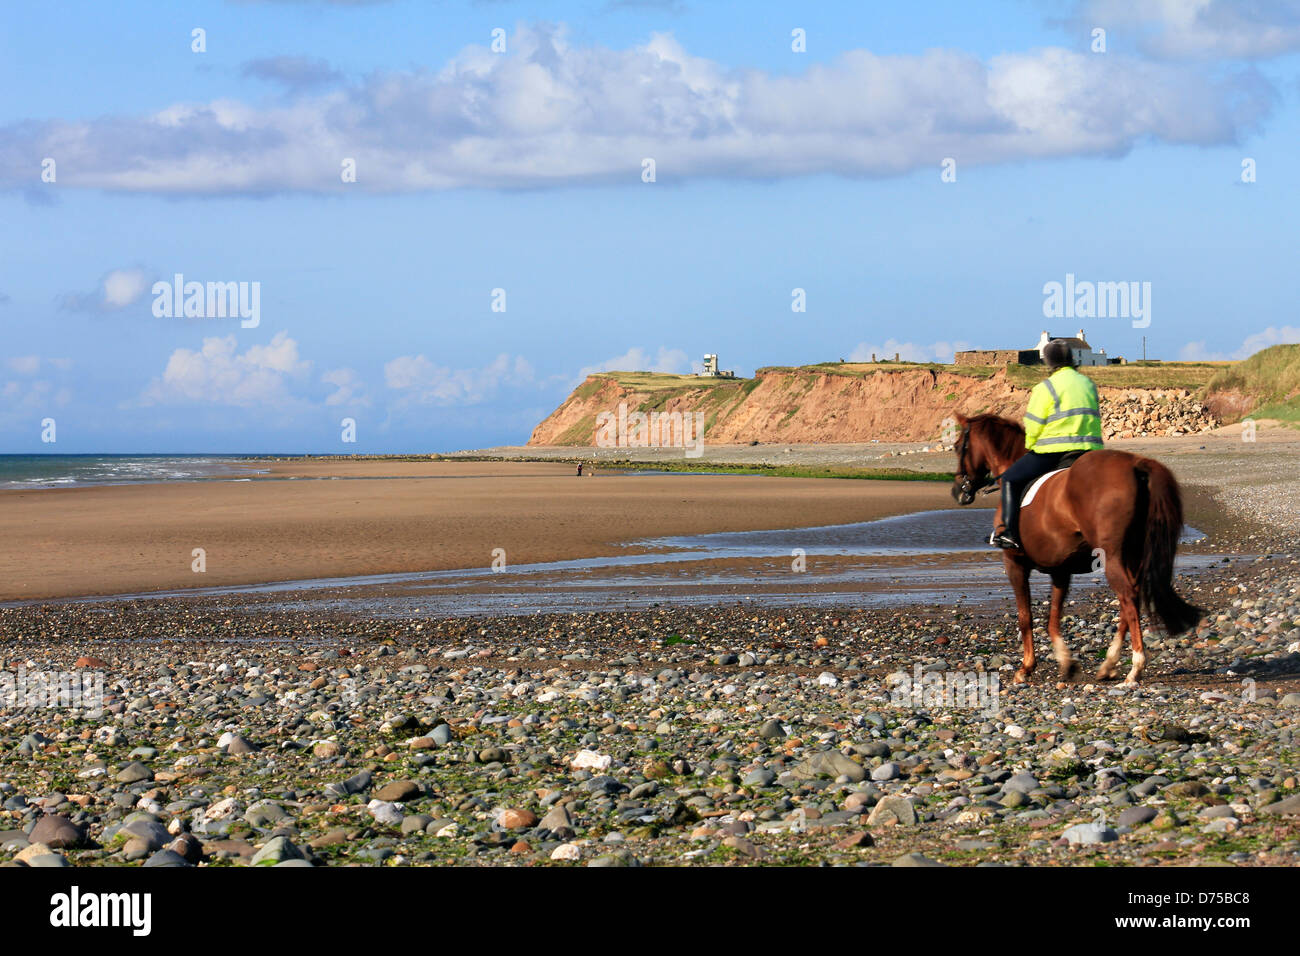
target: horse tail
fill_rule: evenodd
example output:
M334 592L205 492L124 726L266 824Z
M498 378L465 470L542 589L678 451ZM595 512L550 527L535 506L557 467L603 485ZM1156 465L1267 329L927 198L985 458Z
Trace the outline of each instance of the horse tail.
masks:
M1172 581L1175 555L1183 524L1183 513L1180 489L1174 476L1166 466L1150 458L1137 458L1134 467L1138 483L1138 504L1134 519L1136 527L1129 529L1140 535L1140 523L1146 524L1137 575L1141 601L1148 614L1157 618L1170 636L1180 634L1196 626L1204 613L1186 601L1174 591Z

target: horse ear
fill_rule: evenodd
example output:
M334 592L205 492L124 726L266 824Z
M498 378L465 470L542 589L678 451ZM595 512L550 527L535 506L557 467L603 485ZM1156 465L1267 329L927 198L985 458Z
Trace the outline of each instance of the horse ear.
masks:
M969 422L969 418L963 414L958 411L955 416L957 421L959 425L965 426Z

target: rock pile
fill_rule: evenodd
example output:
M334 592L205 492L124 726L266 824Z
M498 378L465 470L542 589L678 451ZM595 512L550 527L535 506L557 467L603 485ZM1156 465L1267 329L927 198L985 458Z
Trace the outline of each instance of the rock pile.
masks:
M1221 424L1209 409L1185 389L1120 391L1112 395L1102 394L1101 405L1104 439L1183 435L1209 431Z

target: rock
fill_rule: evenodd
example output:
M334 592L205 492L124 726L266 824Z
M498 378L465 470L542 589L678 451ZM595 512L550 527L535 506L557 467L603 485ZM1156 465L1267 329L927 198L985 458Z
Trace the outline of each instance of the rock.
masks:
M844 776L855 783L865 779L866 771L863 766L837 751L822 751L796 766L793 772L795 776L801 779L813 779L819 776L827 776L833 778Z
M869 832L863 830L852 834L842 839L834 844L835 848L841 850L870 847L874 844L874 840Z
M1113 830L1096 823L1082 823L1069 827L1061 836L1069 844L1093 844L1116 841L1119 835Z
M444 723L435 727L428 736L437 746L446 746L453 738L453 732L450 725Z
M556 831L563 829L573 829L573 820L566 804L558 804L549 810L547 814L540 820L540 827L547 830Z
M767 787L775 781L777 776L775 772L767 768L760 767L747 773L741 780L742 786L755 787Z
M1200 781L1193 780L1174 783L1165 787L1164 792L1171 796L1196 798L1209 793L1209 789Z
M1134 806L1124 810L1117 816L1117 825L1130 827L1147 823L1156 818L1158 812L1154 807L1146 806Z
M403 817L400 828L403 835L407 835L424 832L427 826L433 822L433 818L425 814L413 814Z
M738 836L729 836L722 841L722 845L734 850L744 856L753 859L757 859L764 858L766 854L758 847L750 841Z
M947 865L941 862L931 859L919 852L911 852L898 857L893 861L891 865L897 867L942 867Z
M82 846L86 839L85 829L62 815L52 814L40 818L27 836L32 844L44 844L52 848L66 848Z
M786 736L785 732L780 722L774 719L768 719L760 727L758 732L760 737L766 739L773 739L782 738Z
M554 849L549 857L553 860L571 862L579 860L581 855L579 847L573 844L566 843L559 846Z
M872 794L864 792L854 792L849 794L844 803L844 809L852 813L857 813L866 812L871 804L873 798Z
M571 762L571 766L575 769L607 770L611 765L613 759L609 756L585 749L577 752Z
M170 849L162 849L148 858L143 865L147 867L188 867L192 865L187 859Z
M304 858L301 850L285 837L279 836L271 839L259 850L254 854L250 862L255 866L268 866L287 860Z
M387 783L373 794L374 798L383 801L392 803L409 801L421 793L421 787L411 780L401 780Z
M196 864L200 862L203 856L202 847L198 839L189 834L181 834L166 848L191 864Z
M34 842L25 847L15 855L15 859L26 864L31 865L31 861L36 858L43 856L56 855L53 849L47 845L42 843Z
M283 823L291 821L291 816L280 806L274 802L262 800L249 807L244 816L245 821L254 827L265 828L273 828Z
M538 822L538 817L532 811L525 809L504 809L498 819L499 825L505 829L522 829L534 827Z
M163 825L153 820L137 819L126 822L118 831L118 835L142 841L147 848L147 852L152 852L165 846L169 842L171 835Z
M898 778L901 772L898 764L894 762L885 762L874 769L871 773L871 777L873 781L889 781Z
M1272 816L1293 816L1300 815L1300 793L1260 808L1260 813Z
M224 735L218 746L229 754L234 755L241 755L254 752L257 748L244 736L232 733Z
M917 818L914 806L907 798L900 796L886 796L879 801L871 811L867 821L869 826L897 824L911 826L917 824Z
M1023 794L1027 794L1040 787L1039 781L1031 774L1027 773L1018 773L1009 778L1004 784L1004 790L1011 792L1018 792Z
M403 821L404 816L399 807L392 803L376 799L372 799L366 806L376 823L382 825L399 827Z
M114 777L117 782L128 784L155 779L153 771L143 764L137 761L132 761L122 768Z

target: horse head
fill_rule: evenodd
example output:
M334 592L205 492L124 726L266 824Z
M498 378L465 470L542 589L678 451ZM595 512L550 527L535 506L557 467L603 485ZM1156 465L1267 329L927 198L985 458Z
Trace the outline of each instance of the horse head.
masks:
M959 412L956 417L960 432L954 448L957 456L957 468L951 493L959 505L964 506L973 503L978 488L987 483L988 473L987 466L980 462L975 461L975 454L972 449L971 431L972 427L970 419Z
M955 416L961 431L955 445L957 457L957 470L951 492L958 504L963 506L971 504L979 491L993 484L1000 473L1023 452L1024 433L1022 428L1013 422L986 413L969 417L959 413Z

